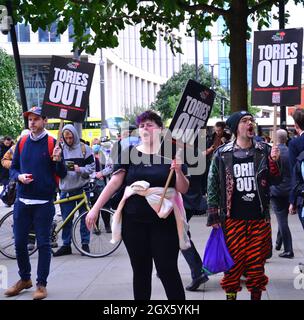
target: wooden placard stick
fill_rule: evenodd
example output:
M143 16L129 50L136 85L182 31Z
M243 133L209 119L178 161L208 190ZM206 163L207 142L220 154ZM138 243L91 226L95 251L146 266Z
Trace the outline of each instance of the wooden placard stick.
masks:
M55 147L58 147L59 145L62 133L63 126L64 124L64 120L62 119L60 119L59 129L58 131L57 138L56 142ZM53 161L56 161L56 159L57 158L53 157Z
M274 109L274 116L273 131L273 136L272 138L273 142L273 146L276 146L277 144L277 132L276 134L277 130L277 107L275 104Z

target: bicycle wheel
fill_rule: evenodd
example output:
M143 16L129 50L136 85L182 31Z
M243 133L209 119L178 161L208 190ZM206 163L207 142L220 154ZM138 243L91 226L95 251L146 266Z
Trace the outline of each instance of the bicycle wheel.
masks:
M81 241L80 232L81 218L87 214L87 212L83 213L77 217L73 225L72 235L72 239L73 243L78 251L82 254L91 257L95 258L108 256L116 250L120 246L121 241L114 244L110 243L111 237L111 232L110 228L112 220L113 212L110 210L102 208L100 212L99 216L96 222L96 228L90 231L90 245L89 243L90 252L89 253L83 250Z
M0 252L5 256L12 259L16 259L15 244L14 240L13 225L13 211L11 211L4 215L0 221ZM33 255L32 254L37 251L37 248L34 234L29 234L29 240L28 249L29 255Z

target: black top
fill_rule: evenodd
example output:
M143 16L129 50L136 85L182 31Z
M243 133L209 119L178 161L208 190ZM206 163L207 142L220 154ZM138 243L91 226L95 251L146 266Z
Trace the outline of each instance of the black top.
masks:
M120 169L126 170L126 174L124 184L128 186L137 181L143 180L149 182L151 187L164 187L166 183L170 170L171 162L167 160L166 161L158 155L145 154L139 151L134 146L123 151L118 164L115 164L114 168L114 172ZM132 215L133 218L142 222L154 222L159 220L158 216L148 203L144 197L139 195L134 195L127 199L127 200L123 210L124 214ZM175 175L174 173L168 187L175 187ZM185 174L186 171L186 166L183 164L182 169ZM174 216L171 214L170 218Z
M255 179L254 165L253 160L253 155L245 158L239 158L233 157L233 171L234 187L232 199L231 218L235 219L252 220L258 219L262 218L261 213Z

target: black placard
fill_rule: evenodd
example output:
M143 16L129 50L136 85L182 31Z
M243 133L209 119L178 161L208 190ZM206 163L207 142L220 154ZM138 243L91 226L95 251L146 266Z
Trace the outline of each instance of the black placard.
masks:
M169 131L165 135L162 146L161 152L165 157L174 158L177 147L186 150L187 148L196 149L198 146L198 142L201 133L201 129L206 128L208 119L210 115L214 101L216 95L214 91L199 83L193 80L188 80L185 88L176 110L173 118L169 127ZM172 144L172 148L170 150L170 144Z
M89 63L67 58L56 56L52 56L50 71L44 98L42 110L42 115L51 118L58 118L75 122L83 122L84 120L89 103L89 96L94 72L95 64Z
M303 28L294 28L292 29L286 29L270 31L260 31L254 32L254 45L253 60L252 83L252 105L273 105L284 106L301 104L301 81L302 59Z

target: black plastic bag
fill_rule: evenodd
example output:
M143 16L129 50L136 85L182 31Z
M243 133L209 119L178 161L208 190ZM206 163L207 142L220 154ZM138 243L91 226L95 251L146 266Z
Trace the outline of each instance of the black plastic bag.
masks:
M15 181L11 180L4 188L0 196L0 197L4 204L10 206L14 203L16 198L17 184Z

